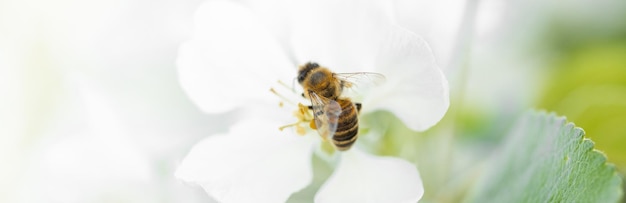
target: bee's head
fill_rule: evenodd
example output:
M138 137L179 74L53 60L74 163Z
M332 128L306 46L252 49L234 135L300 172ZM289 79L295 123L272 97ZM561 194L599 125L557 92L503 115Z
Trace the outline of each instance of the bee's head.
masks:
M301 85L304 80L310 73L313 70L319 67L320 66L316 63L312 62L307 62L307 63L299 67L297 80Z

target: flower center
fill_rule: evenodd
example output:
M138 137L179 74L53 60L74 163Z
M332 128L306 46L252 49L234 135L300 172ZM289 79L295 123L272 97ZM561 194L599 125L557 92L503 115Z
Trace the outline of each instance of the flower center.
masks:
M305 105L300 102L293 102L299 100L304 100L304 98L293 89L284 83L280 81L277 82L283 87L279 89L284 89L290 91L289 95L296 98L293 100L289 99L274 88L269 88L272 93L280 98L279 104L278 105L282 108L287 107L285 106L296 107L292 114L297 120L296 122L279 127L280 132L285 129L293 127L298 135L302 136L306 135L309 129L317 130L317 127L315 123L314 118L313 112L309 106ZM320 134L319 138L320 137L322 141L319 146L319 150L316 150L316 154L325 159L330 159L336 150L328 139Z
M292 107L296 107L292 114L297 120L296 122L279 127L281 131L287 128L294 127L297 134L300 135L305 135L307 130L306 124L311 129L316 129L315 123L314 121L314 117L309 107L299 102L295 102L286 97L275 89L270 87L270 91L282 100L278 103L280 107L285 107L285 103ZM281 81L277 81L284 89L288 89L293 95L299 96L293 88L289 88L286 84Z

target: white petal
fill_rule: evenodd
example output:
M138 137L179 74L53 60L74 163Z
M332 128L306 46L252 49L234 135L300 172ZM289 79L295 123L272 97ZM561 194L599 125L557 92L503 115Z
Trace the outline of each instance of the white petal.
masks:
M290 13L291 9L288 8L292 5L290 4L297 3L292 0L261 0L263 1L255 0L237 0L253 11L266 26L271 32L278 40L277 41L282 44L285 50L290 50L289 40L290 30L290 22L291 18Z
M387 79L386 83L368 93L363 104L363 111L366 112L380 109L390 111L404 122L409 128L419 131L425 130L433 126L443 117L449 106L449 94L448 83L438 66L427 43L420 37L402 28L395 26L388 34L387 40L380 48L376 63L378 68L376 71L385 75Z
M235 3L217 0L219 1L209 1L201 6L196 13L194 37L181 46L177 63L181 85L194 102L204 111L210 113L226 112L253 99L267 101L275 99L268 90L279 79L290 81L296 74L295 64L290 63L280 45L270 33L249 10Z
M461 23L464 18L466 3L467 0L451 0L429 1L401 0L395 0L395 15L399 24L423 37L430 44L437 59L444 72L448 70L448 65L451 64L451 60L454 53L461 26ZM485 12L491 14L493 12Z
M301 63L309 61L314 61L337 72L352 72L373 70L375 57L380 43L384 36L384 32L391 26L391 1L363 0L336 1L330 0L321 0L319 1L298 1L303 2L293 9L292 34L292 43L297 60Z
M311 156L313 143L310 138L285 132L281 134L278 129L278 124L260 120L239 123L232 128L228 135L214 135L204 140L195 146L183 161L177 170L176 175L179 179L201 185L205 191L219 202L285 202L291 194L300 190L307 186L312 180Z
M315 202L321 203L344 202L409 202L413 203L418 201L423 195L423 188L421 179L415 166L408 162L397 158L387 157L379 157L367 154L354 148L349 151L342 154L342 159L336 170L320 189L315 197Z

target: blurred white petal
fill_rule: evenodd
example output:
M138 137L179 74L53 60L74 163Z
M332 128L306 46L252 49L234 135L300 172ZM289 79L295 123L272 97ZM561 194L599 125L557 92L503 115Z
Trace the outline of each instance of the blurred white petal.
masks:
M182 180L199 184L205 189L207 193L220 202L285 202L291 194L300 190L309 185L312 180L312 173L311 160L313 143L309 136L298 136L287 131L281 132L277 129L280 124L261 120L252 120L239 123L233 126L227 135L213 135L197 144L185 158L176 172L176 176Z
M79 131L67 136L62 136L60 140L43 141L40 147L36 148L37 152L31 161L33 162L26 173L25 188L20 196L27 202L106 202L106 199L115 199L120 202L156 201L160 196L145 197L140 195L150 191L157 193L148 185L155 185L152 180L155 176L151 167L149 159L129 138L128 134L121 125L109 98L91 88L91 84L85 81L75 84L79 87L78 95L81 100L74 108L83 108L81 112L85 112L84 125L75 126ZM68 119L60 115L59 120Z
M42 161L34 166L30 174L33 182L28 192L34 192L40 194L36 196L23 195L25 199L42 198L38 201L67 202L99 202L104 199L126 199L128 203L132 199L137 200L157 200L159 197L141 197L136 195L152 190L145 188L137 191L133 187L149 185L150 180L153 176L147 157L143 156L136 148L129 144L128 140L95 138L88 135L91 131L83 134L77 134L60 141L42 150Z
M416 33L423 37L429 44L432 48L436 58L442 69L447 70L454 54L460 29L463 18L465 8L466 0L451 0L429 1L401 0L394 0L395 4L395 16L401 26L405 27L411 31Z
M268 97L269 88L279 79L290 81L296 74L295 64L290 63L280 45L272 35L249 9L235 3L219 0L206 2L198 9L195 19L195 29L193 38L181 46L177 63L181 85L193 101L203 110L208 113L216 113L228 111L247 102L262 100L263 101L275 101L275 97Z
M380 47L376 63L377 71L383 74L387 77L386 83L368 93L363 104L363 111L367 112L381 109L390 111L404 122L409 128L419 131L425 130L433 126L443 117L449 106L449 95L448 82L436 63L435 59L427 43L420 37L402 28L395 26L386 38L385 46Z
M391 27L391 2L372 0L363 1L357 0L342 1L322 0L320 1L298 1L303 3L297 4L292 13L292 43L295 55L299 63L304 63L308 61L313 61L327 67L336 72L348 72L369 71L373 70L378 49L385 36L385 32Z
M297 1L289 0L239 0L236 2L240 2L245 6L251 9L257 18L262 21L265 26L273 35L286 51L290 51L291 50L289 42L290 32L291 25L290 24L291 19L290 12L293 11L291 6L298 3Z
M22 152L23 142L21 136L27 128L27 116L24 115L28 111L24 95L24 77L20 68L20 54L15 53L15 50L11 51L6 49L4 41L0 37L0 95L2 95L2 99L0 99L0 125L0 180L0 189L6 196L0 195L0 202L10 202L11 195L14 194L15 185L19 180L23 160L20 156Z
M408 202L413 203L418 201L422 196L424 192L421 179L415 166L408 162L397 158L389 157L379 157L367 154L354 147L352 150L342 153L342 159L335 171L319 190L315 197L315 202L322 203L330 203L335 202L339 203L350 202Z

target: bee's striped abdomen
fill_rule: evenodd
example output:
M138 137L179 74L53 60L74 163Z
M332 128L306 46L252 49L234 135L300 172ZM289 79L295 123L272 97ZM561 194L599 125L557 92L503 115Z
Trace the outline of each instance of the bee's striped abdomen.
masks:
M338 99L337 102L341 105L342 111L340 115L338 120L337 129L332 138L332 141L338 150L343 151L350 149L355 142L358 136L358 120L357 111L355 105L348 99Z

